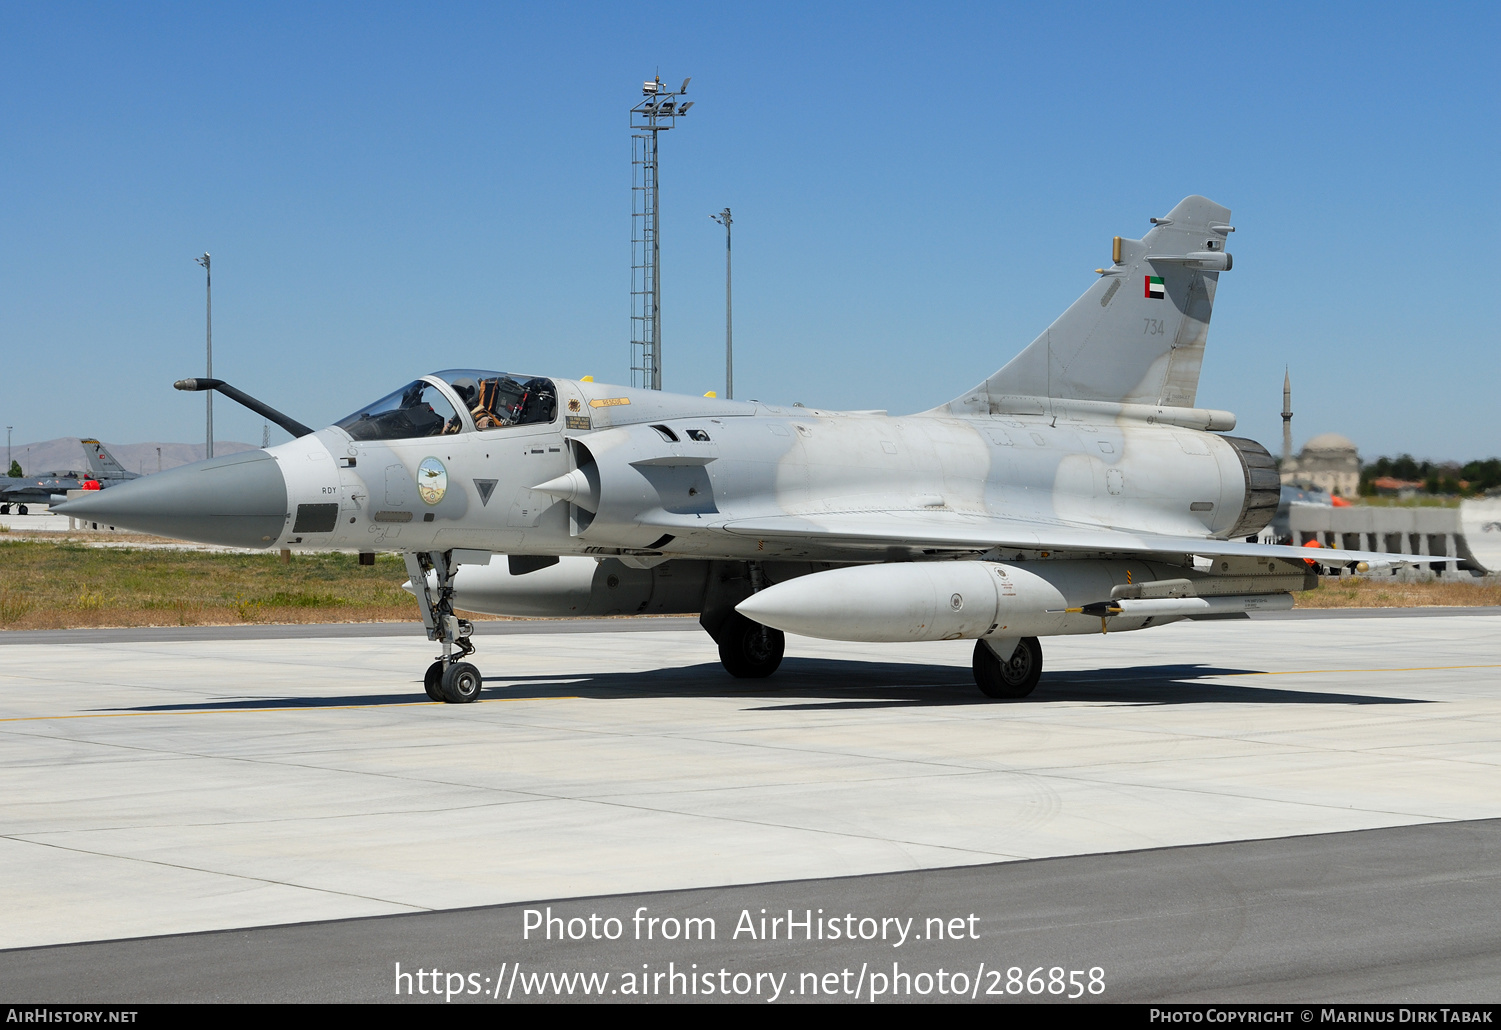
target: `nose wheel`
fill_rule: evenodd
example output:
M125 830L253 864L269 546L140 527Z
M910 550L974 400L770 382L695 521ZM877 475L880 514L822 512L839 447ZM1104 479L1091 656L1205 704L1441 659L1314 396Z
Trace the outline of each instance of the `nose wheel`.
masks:
M439 658L429 666L424 677L425 692L432 701L443 703L470 703L478 698L482 688L483 677L473 664L460 661L447 662Z
M475 666L462 660L476 651L470 639L474 630L473 623L455 616L452 603L454 595L453 584L457 569L450 552L406 553L405 559L412 586L418 600L428 638L442 644L443 652L424 673L424 689L430 700L448 703L470 703L479 698L484 678Z
M425 692L430 699L436 702L442 702L446 700L442 692L442 678L448 664L440 658L431 664L425 673L424 680Z
M441 690L444 700L449 703L469 703L478 699L482 686L482 676L475 666L466 662L452 662L442 673Z

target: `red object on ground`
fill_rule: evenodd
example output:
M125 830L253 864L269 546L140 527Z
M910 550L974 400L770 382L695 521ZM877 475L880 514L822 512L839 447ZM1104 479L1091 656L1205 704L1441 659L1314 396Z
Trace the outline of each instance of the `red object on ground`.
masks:
M1331 503L1333 507L1348 507L1352 506L1352 503L1345 499L1336 495L1331 495Z
M99 482L95 480L87 480L80 484L80 489L87 490L100 490L101 486Z
M1320 548L1324 546L1316 539L1305 542L1302 546L1309 548ZM1315 560L1310 558L1311 559L1305 559L1306 564L1311 566L1316 564Z

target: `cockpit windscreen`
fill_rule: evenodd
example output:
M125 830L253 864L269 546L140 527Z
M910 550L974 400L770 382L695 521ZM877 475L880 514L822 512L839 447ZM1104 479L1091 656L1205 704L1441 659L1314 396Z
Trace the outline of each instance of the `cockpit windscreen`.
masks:
M436 377L447 381L469 411L478 430L487 430L511 426L552 423L557 415L557 393L553 382L549 379L478 370L457 369L438 372Z
M444 435L461 431L463 424L451 403L439 388L419 379L334 424L343 429L355 440L390 440Z

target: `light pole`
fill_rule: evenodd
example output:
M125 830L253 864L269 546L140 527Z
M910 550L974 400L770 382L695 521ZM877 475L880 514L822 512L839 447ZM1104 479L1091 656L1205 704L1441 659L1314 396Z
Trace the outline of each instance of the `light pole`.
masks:
M7 426L7 456L6 475L9 476L9 471L14 463L11 454L11 444L12 426Z
M733 399L732 311L731 274L731 229L732 221L730 208L726 207L722 212L709 216L717 223L723 225L726 230L726 386L725 395L726 399Z
M210 254L206 252L194 260L206 269L206 377L212 379L212 319ZM212 401L213 391L205 391L206 401L206 458L213 458L213 405Z

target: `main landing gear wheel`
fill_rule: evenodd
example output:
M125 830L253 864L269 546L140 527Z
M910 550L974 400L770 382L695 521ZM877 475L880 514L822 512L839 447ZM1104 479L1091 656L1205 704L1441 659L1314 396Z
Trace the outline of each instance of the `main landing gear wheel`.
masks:
M771 675L779 666L785 652L785 636L782 631L761 625L736 612L729 616L720 629L717 641L723 667L736 678L763 678Z
M1036 637L1022 638L1008 659L1002 661L985 641L977 640L973 660L973 672L980 691L988 697L998 699L1020 699L1032 693L1040 678L1043 661L1040 644Z
M436 702L443 702L447 700L442 691L442 677L446 667L446 662L439 660L432 663L426 671L424 678L425 692L430 699Z
M441 689L444 699L451 703L471 703L479 697L482 686L482 678L480 672L474 665L464 662L451 663L441 674Z
M29 513L28 505L22 504L17 507L17 513L24 516Z

